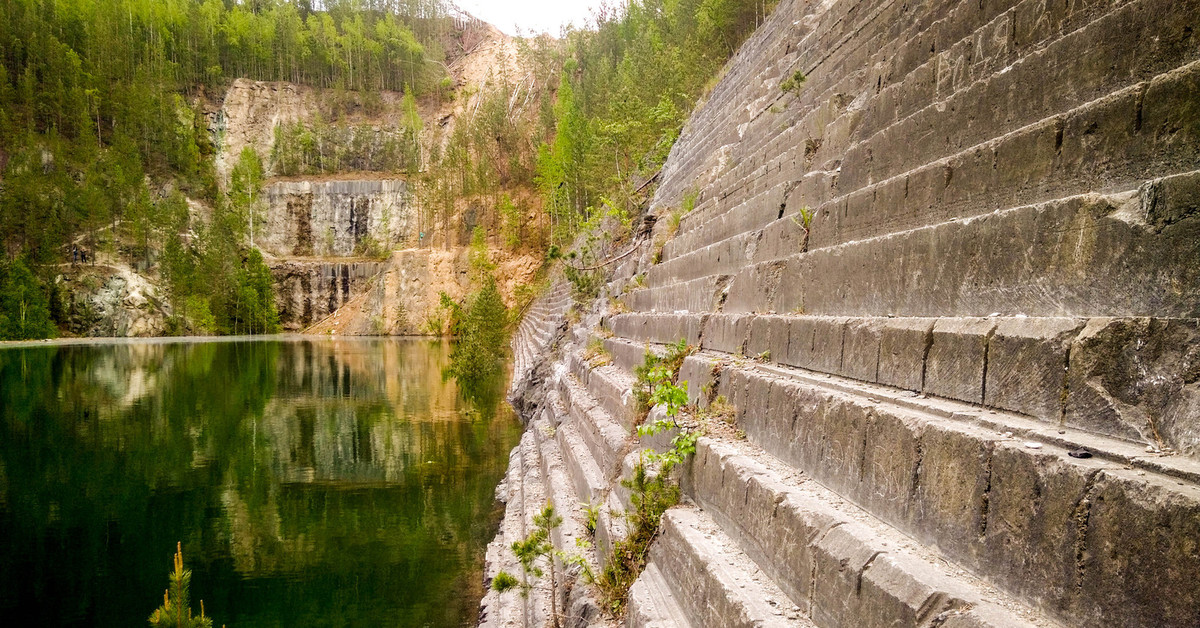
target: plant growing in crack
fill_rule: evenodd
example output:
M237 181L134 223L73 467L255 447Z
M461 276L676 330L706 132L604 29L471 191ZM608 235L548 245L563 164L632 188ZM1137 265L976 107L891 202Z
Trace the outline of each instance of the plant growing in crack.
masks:
M807 206L804 206L799 209L798 214L791 217L792 222L803 230L803 238L800 245L800 252L803 253L808 251L812 222L815 214L814 210Z
M556 560L560 555L555 549L550 537L553 530L563 523L563 519L556 512L552 503L548 502L542 511L534 517L534 529L525 539L512 543L511 549L522 565L523 572L521 582L506 571L499 572L492 580L491 587L499 593L504 593L520 586L522 597L527 596L532 587L530 576L534 579L541 578L545 573L537 563L544 558L548 564L550 573L551 609L553 624L556 628L561 624L557 609L557 585Z
M780 83L780 89L785 93L791 93L798 94L807 80L806 76L803 72L798 70L788 78Z

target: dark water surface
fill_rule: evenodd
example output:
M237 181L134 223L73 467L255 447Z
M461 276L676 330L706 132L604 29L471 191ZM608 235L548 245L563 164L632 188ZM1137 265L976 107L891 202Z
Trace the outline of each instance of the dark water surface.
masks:
M500 518L493 494L521 431L497 387L465 393L441 377L450 349L437 341L334 339L154 343L150 342L0 348L0 625L145 627L149 614L161 603L176 542L182 541L186 566L193 570L192 607L198 613L200 597L217 626L458 626L473 623L482 591L482 556Z

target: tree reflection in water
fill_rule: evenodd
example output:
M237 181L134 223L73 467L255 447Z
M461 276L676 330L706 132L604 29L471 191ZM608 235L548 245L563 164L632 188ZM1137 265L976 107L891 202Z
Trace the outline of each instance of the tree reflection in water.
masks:
M218 342L138 342L103 345L30 347L0 350L0 566L0 613L29 618L34 625L140 625L161 599L161 561L182 540L193 572L193 598L203 598L209 615L230 626L354 625L449 626L472 623L482 592L482 557L499 517L493 495L520 429L503 400L503 376L462 390L441 376L449 357L444 343L414 340L295 340Z

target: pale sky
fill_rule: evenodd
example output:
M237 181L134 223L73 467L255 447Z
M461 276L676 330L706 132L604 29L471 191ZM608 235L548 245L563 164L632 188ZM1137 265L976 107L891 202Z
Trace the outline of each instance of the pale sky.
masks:
M591 15L591 8L601 6L602 0L456 0L456 4L464 10L478 18L490 23L509 35L515 35L517 26L526 34L545 32L555 36L559 35L561 25L571 22L582 28Z

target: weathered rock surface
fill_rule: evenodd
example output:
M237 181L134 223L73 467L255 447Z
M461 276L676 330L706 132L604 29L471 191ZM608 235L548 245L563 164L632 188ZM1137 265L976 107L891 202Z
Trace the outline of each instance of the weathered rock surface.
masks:
M58 280L60 294L69 295L62 306L68 317L68 327L72 333L82 336L117 337L151 337L163 335L166 331L166 322L171 313L170 305L159 296L155 283L124 264L116 263L93 266L79 265L70 266Z
M266 198L265 219L255 236L255 243L266 253L279 257L344 256L391 250L398 245L416 244L419 238L416 228L416 213L406 181L397 179L349 179L321 181L277 181L268 185L264 192Z
M688 503L668 513L647 570L632 591L627 625L1010 626L1200 626L1200 387L1200 9L1196 0L911 2L784 0L729 64L724 77L689 121L662 172L652 210L666 214L694 193L699 199L655 264L649 246L641 260L620 265L604 294L549 354L520 336L517 355L544 355L545 365L520 369L518 389L543 391L538 417L557 426L571 489L611 511L628 507L629 493L618 484L644 443L633 436L628 394L642 353L683 339L700 348L681 368L692 400L702 406L724 396L734 411L715 423L680 478ZM602 554L620 534L619 516L600 520L595 537ZM799 91L783 92L779 84L799 72L807 78ZM600 342L611 364L581 357ZM626 313L608 314L610 294Z

